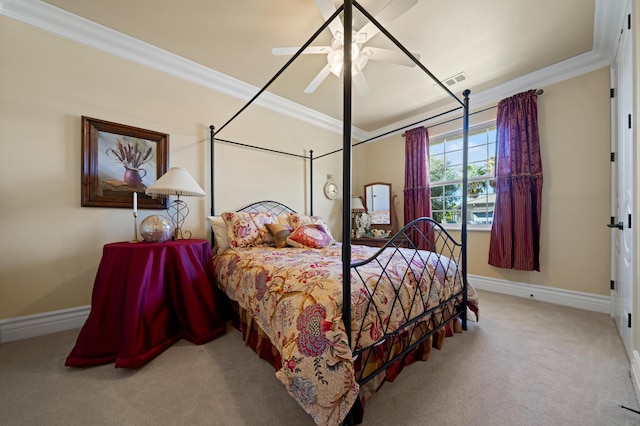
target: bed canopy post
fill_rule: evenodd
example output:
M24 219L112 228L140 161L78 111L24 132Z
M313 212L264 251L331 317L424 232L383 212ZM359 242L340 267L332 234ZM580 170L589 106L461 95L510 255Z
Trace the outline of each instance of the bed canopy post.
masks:
M351 201L352 147L351 143L352 111L352 59L351 54L352 46L353 4L352 0L345 0L344 5L344 16L343 93L343 183L342 232L343 244L342 248L343 274L343 318L348 342L351 347L351 278Z
M309 156L310 164L310 176L309 180L310 190L310 215L313 215L313 150L310 150Z
M463 330L467 330L467 254L467 206L468 202L467 198L468 188L468 147L469 125L469 96L471 92L468 88L463 92L464 98L463 131L463 187L462 214L462 226L461 233L462 253L461 253L463 288L463 311L461 317Z
M214 189L214 141L215 127L212 125L210 125L210 191L211 195L210 204L210 215L213 216L215 215L214 194L215 194Z
M432 342L429 338L438 330L442 330L453 321L461 321L463 330L467 330L467 305L469 297L467 291L471 288L467 280L467 215L468 201L466 195L468 188L468 176L469 112L469 100L470 90L463 91L464 101L459 98L440 82L405 48L369 14L359 5L358 0L344 0L341 5L312 37L309 41L302 46L294 56L246 105L216 131L213 125L210 126L211 134L210 168L211 190L211 216L215 215L214 192L214 142L222 142L267 152L282 154L309 159L309 203L310 214L313 215L314 200L313 193L313 185L314 161L313 150L309 150L309 156L284 152L263 147L239 143L214 137L243 111L259 96L263 93L275 79L288 67L291 62L305 51L310 44L333 20L338 18L339 13L344 12L343 21L344 38L343 43L343 118L343 165L342 238L341 256L342 264L342 306L340 312L335 312L334 303L326 312L332 311L332 319L335 319L334 324L338 324L335 331L340 331L339 316L341 312L344 325L344 335L338 335L342 344L345 339L350 348L353 348L352 361L354 373L353 379L361 386L373 379L399 360L407 359L421 345L427 345L431 346ZM352 222L351 217L352 183L353 169L352 165L353 147L368 141L361 141L355 144L353 142L352 125L353 91L352 86L353 70L352 65L353 21L353 11L354 7L362 12L364 16L376 25L398 48L412 59L414 63L445 90L460 106L452 110L435 115L423 121L429 120L463 108L463 188L465 192L462 202L462 211L461 244L453 240L446 230L429 218L420 218L419 221L431 223L431 230L435 227L442 228L443 241L442 246L449 249L449 255L443 254L450 260L448 263L454 278L450 279L447 272L442 283L443 288L450 286L455 290L454 294L445 295L445 293L437 295L441 303L417 315L412 315L411 318L405 316L407 321L402 321L400 328L385 330L378 343L374 342L365 346L360 339L364 332L366 323L359 324L354 321L353 325L351 296L352 278L360 286L367 288L367 277L361 275L358 269L365 265L377 263L381 270L380 277L389 278L387 271L395 270L392 266L390 270L378 260L381 253L388 250L398 254L402 250L409 250L416 256L419 251L418 247L410 241L411 247L405 244L405 230L410 228L414 224L405 224L405 228L388 242L373 256L365 260L358 260L360 253L356 254L356 260L352 265ZM345 404L348 394L351 401L351 392L355 392L354 398L356 402L352 405L341 424L345 426L352 425L357 418L361 418L362 405L358 409L355 404L360 404L357 392L351 382L347 383L344 377L339 377L340 381L348 385L342 399L336 400L333 392L330 401L325 397L314 404L314 410L324 410L332 405L330 416L334 417L336 413L341 417L344 413ZM329 367L330 363L325 363L324 353L321 363L314 363L317 379L324 381L322 376L318 377L318 372L332 372L332 368L323 368L319 370L320 365ZM375 301L376 297L370 296L366 310L373 309L380 315L378 308ZM255 206L262 203L255 203L240 210L241 211L263 211L260 207L256 208ZM407 262L406 266L412 268L411 264L412 260L402 255L398 256L392 255ZM372 372L368 367L369 360L376 361L376 367ZM402 302L397 294L391 303L391 307ZM340 149L331 152L319 155L317 159L331 154L338 153ZM379 345L382 341L389 342L389 349L383 349L383 345ZM399 274L400 284L405 284L404 274ZM438 277L428 272L427 281ZM354 361L359 358L363 367L357 367ZM313 376L306 376L304 372L299 378L313 379ZM440 262L442 253L437 253L435 261ZM475 294L473 290L470 297L473 305L475 300ZM431 329L428 333L424 331L424 324L434 324L426 326ZM411 300L416 300L420 293L418 289ZM222 255L214 259L220 259L228 253L219 251ZM456 290L459 284L462 288L462 295ZM411 336L408 341L404 337L408 332ZM326 360L328 361L333 354L328 353ZM378 355L378 348L385 352ZM267 201L270 205L279 203ZM430 268L425 266L422 270L426 271ZM213 267L216 271L224 268ZM370 140L384 136L378 135ZM286 212L293 212L290 208ZM396 285L395 281L389 285ZM413 286L419 289L422 286ZM300 304L305 306L305 301ZM344 362L350 361L343 358ZM430 288L436 288L433 284ZM303 169L303 179L305 174ZM335 262L337 268L337 258ZM375 338L371 336L371 341ZM340 407L338 412L336 407ZM442 301L443 296L446 300ZM270 262L264 261L265 264Z

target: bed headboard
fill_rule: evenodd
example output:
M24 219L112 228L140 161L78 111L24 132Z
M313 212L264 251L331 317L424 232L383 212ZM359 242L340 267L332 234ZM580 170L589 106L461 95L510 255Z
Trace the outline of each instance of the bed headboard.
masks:
M276 201L266 200L255 202L236 211L242 212L270 212L277 216L284 214L291 213L296 213L296 211L281 203Z
M261 201L257 201L235 211L240 212L269 212L276 216L292 213L296 213L296 211L285 205L279 202L268 200ZM224 247L228 247L228 240L225 237L227 230L224 220L219 216L216 217L212 216L208 219L211 221L211 247L214 248L214 254L219 249L217 242L220 242L220 245ZM227 240L226 244L222 241Z

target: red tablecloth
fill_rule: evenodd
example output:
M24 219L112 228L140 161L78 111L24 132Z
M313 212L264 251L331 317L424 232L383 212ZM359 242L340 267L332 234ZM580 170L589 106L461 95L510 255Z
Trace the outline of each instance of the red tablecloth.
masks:
M205 240L180 240L160 243L114 243L105 245L94 285L90 313L66 362L66 366L83 367L115 362L115 367L136 368L145 364L182 337L196 344L202 344L224 333L225 324L216 304L214 285L209 272L211 253L209 243Z

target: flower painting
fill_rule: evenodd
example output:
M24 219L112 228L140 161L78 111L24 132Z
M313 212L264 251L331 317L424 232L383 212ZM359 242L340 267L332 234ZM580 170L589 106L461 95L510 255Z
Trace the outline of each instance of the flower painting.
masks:
M145 194L145 190L168 170L168 147L169 135L157 132L86 117L82 117L82 206L101 207L132 207L132 194L136 191L139 208L166 208L166 200L155 199Z
M149 169L155 168L155 144L147 140L117 135L105 132L98 132L99 156L106 156L102 161L104 165L99 172L99 177L102 181L100 187L104 194L104 190L118 190L123 184L132 191L143 191L156 180L154 176L149 175Z

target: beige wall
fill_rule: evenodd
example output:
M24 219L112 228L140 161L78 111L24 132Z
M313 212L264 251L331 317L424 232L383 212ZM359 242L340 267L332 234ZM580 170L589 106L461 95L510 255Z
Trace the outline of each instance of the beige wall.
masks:
M88 305L103 244L131 239L132 215L129 209L80 207L80 119L84 115L170 134L170 165L186 167L209 194L208 125L222 125L244 102L27 26L5 17L0 17L0 218L0 319ZM609 233L603 225L609 221L609 174L608 73L605 69L547 88L539 101L545 172L541 274L499 270L486 265L488 233L471 232L469 273L602 294L608 294L609 254ZM300 211L309 211L308 164L299 160L216 143L216 213L234 209L256 199L279 199ZM270 147L305 154L311 149L318 155L341 146L341 136L253 106L220 137ZM399 135L384 141L354 148L354 193L361 196L363 183L374 180L391 182L398 197L398 215L401 220L404 155L403 138ZM326 216L336 237L340 238L341 199L330 201L322 196L322 187L329 172L341 186L341 154L319 160L314 163L314 213ZM191 211L185 227L201 238L209 238L205 219L209 212L209 195L205 199L187 198ZM158 211L140 211L139 220Z
M80 207L81 145L81 119L83 115L170 134L170 166L185 166L209 195L209 124L221 126L244 102L50 34L0 15L0 233L0 319L88 305L102 248L105 243L132 239L132 214L129 209ZM305 213L308 205L308 165L302 160L216 143L216 213L237 208L257 199L278 199ZM317 155L341 145L341 136L253 106L219 137L270 147L276 140L279 149L305 154L311 148ZM184 227L200 238L209 238L206 217L210 212L208 196L202 199L186 198L191 211ZM324 179L315 178L315 213L328 217L334 230L339 232L340 200L330 202L321 195ZM341 155L316 161L315 172L320 177L332 172L340 184ZM161 212L157 210L141 210L138 219Z
M470 274L609 296L610 264L610 232L606 226L610 215L610 128L609 69L602 69L544 88L544 94L538 98L539 126L544 175L541 240L541 272L516 271L496 268L487 264L490 232L470 231L468 237L468 269ZM383 141L367 144L359 155L367 160L359 165L358 183L381 181L391 182L398 197L398 217L403 221L402 197L404 161L404 141L400 134ZM440 125L430 130L432 136L450 130ZM471 124L488 120L486 114L471 117ZM473 93L470 101L473 107ZM495 108L492 113L495 120Z

